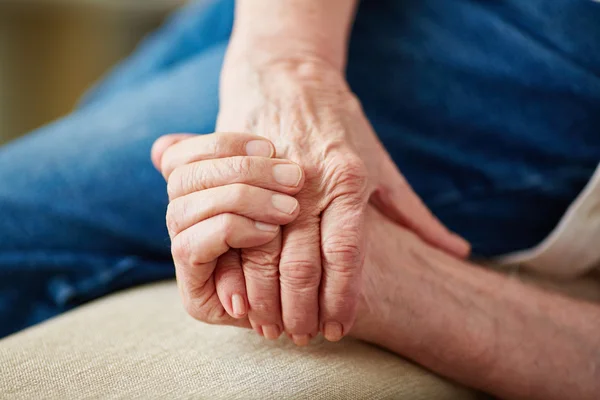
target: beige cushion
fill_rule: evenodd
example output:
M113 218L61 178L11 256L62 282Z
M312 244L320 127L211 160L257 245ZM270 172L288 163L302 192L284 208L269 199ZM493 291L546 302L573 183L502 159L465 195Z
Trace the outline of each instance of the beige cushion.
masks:
M388 352L354 340L345 340L337 344L320 341L307 348L295 348L286 337L276 342L268 342L249 331L235 328L206 325L193 320L182 311L175 283L167 282L121 293L98 301L21 333L0 341L0 398L21 399L76 399L99 398L148 399L159 398L178 399L182 398L273 399L301 398L320 399L467 399L476 398L473 393L448 382Z

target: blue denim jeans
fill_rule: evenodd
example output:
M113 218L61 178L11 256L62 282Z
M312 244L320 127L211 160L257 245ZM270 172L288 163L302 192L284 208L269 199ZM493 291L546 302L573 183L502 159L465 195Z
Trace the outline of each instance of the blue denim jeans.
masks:
M533 246L547 235L590 177L600 158L600 21L600 5L586 0L453 0L370 0L362 2L352 36L347 76L387 150L424 201L447 226L470 240L477 255L491 256ZM179 12L85 97L81 106L70 115L0 149L0 338L100 296L134 285L169 278L174 276L164 218L168 199L162 177L153 169L148 155L154 139L169 132L211 133L216 122L219 72L232 25L233 0L193 2Z

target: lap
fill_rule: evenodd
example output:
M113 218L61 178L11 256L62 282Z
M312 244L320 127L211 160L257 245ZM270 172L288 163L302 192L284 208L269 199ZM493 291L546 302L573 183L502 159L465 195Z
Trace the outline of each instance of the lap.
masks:
M398 2L362 2L352 40L348 76L380 138L410 182L442 221L474 243L475 251L487 255L523 248L544 237L587 180L598 160L597 121L594 112L598 106L598 82L579 68L562 52L526 51L522 43L498 27L493 17L508 11L486 9L472 1L456 1L452 9L439 0ZM0 328L0 336L117 289L139 283L173 276L168 237L163 221L167 200L163 180L150 164L149 153L152 142L162 134L173 132L212 132L218 108L218 76L233 16L233 0L192 3L156 34L90 94L81 108L69 116L0 149ZM532 66L546 60L545 81ZM489 66L484 61L495 53L499 58ZM518 63L510 57L510 48L518 52ZM470 23L459 23L467 12ZM569 133L576 122L577 134Z
M600 161L600 54L599 4L587 1L557 0L552 2L507 0L492 2L465 0L410 0L401 2L383 1L363 1L353 33L347 78L360 99L381 140L411 184L436 215L453 230L467 238L478 255L491 256L530 247L541 241L555 226L568 206L585 185Z
M218 77L226 43L217 44L185 63L164 72L160 78L137 85L134 89L84 107L69 116L0 149L0 332L1 336L66 310L75 305L121 288L174 275L165 223L165 213L168 201L164 180L150 162L150 148L156 138L169 132L188 132L207 133L213 130L217 112Z

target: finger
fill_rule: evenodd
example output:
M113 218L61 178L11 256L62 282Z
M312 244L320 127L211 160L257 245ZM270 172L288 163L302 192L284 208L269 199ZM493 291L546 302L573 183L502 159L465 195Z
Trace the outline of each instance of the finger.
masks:
M171 146L181 141L192 138L197 135L191 134L185 134L172 134L163 136L156 140L153 145L151 151L151 158L154 166L157 170L161 171L161 164L163 155L166 150Z
M299 212L299 205L297 200L293 197L257 187L244 184L234 184L225 186L217 187L196 192L175 199L169 204L167 212L167 227L172 238L184 230L204 220L220 214L231 213L244 216L253 220L278 225L288 224L296 218Z
M176 269L177 281L184 307L188 314L196 319L206 323L231 325L241 327L249 327L250 325L247 318L232 318L226 311L216 292L214 277L211 277L206 283L199 285L193 269L179 268L176 262ZM205 267L212 270L217 263L217 259Z
M246 289L244 274L242 270L239 250L230 250L218 258L214 276L217 294L224 308L229 315L236 319L246 318L248 309Z
M251 156L272 158L275 154L275 147L270 141L263 137L244 133L213 133L215 134L196 135L183 141L179 140L166 147L162 156L160 164L160 169L166 180L174 170L183 165L199 161L237 156Z
M278 235L274 240L263 246L241 250L242 266L246 284L247 296L250 307L248 317L251 324L258 333L271 340L277 339L283 331L283 323L281 317L280 290L279 281L279 264L281 248L281 235Z
M231 248L243 248L263 245L273 240L279 232L279 226L256 222L244 217L233 214L220 214L220 215L207 219L183 231L172 239L172 253L176 266L189 276L193 277L195 287L200 291L213 274L215 260Z
M359 195L344 195L333 200L322 214L321 229L321 239L323 266L323 276L321 282L320 305L320 317L321 329L326 339L330 341L338 341L351 330L356 315L361 281L361 275L364 257L364 217L367 200Z
M301 214L297 220L289 224L283 232L283 245L280 264L280 279L282 312L284 327L287 333L291 334L294 342L298 345L307 345L312 337L318 333L318 324L319 308L318 299L321 276L321 263L320 246L319 217L312 215L305 215Z
M463 238L451 232L437 219L414 191L390 160L385 175L394 178L389 178L392 183L379 188L371 197L371 201L383 214L410 229L428 243L458 257L467 258L470 252L470 244Z
M218 159L201 161L184 165L174 170L169 177L167 188L171 200L191 193L215 187L238 183L243 183L291 195L298 193L304 182L304 173L301 167L296 164L286 160L257 157L231 157Z

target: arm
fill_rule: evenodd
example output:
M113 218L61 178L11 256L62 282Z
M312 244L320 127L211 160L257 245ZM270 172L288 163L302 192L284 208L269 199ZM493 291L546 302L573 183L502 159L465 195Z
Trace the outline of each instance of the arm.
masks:
M600 390L600 307L542 291L488 271L470 266L439 266L425 269L431 285L437 288L429 306L436 302L439 309L431 327L421 333L430 345L427 349L418 345L412 349L421 361L448 375L482 389L507 398L574 399L594 398Z
M347 46L349 34L358 0L237 0L234 30L230 45L230 52L240 51L251 52L268 62L280 60L297 60L301 58L305 60L325 60L341 72L344 68L346 61Z
M444 376L503 398L536 399L595 399L600 391L600 305L575 299L527 285L519 281L451 257L428 246L421 241L377 219L374 237L380 238L374 243L372 262L364 267L368 272L375 264L379 270L370 270L369 275L387 277L376 285L369 280L365 289L366 301L357 323L357 335L406 356ZM382 237L396 236L397 243L386 242L386 248L377 248Z
M300 176L304 181L304 188L297 196L300 215L277 235L269 245L241 251L247 298L248 312L250 323L258 333L287 331L298 345L306 344L321 331L329 341L339 340L348 333L355 320L364 255L364 212L370 198L378 197L387 215L406 224L440 247L463 256L468 252L468 244L445 229L431 214L408 185L379 141L346 82L343 71L346 60L348 38L357 0L237 0L234 29L221 74L219 115L216 132L249 133L268 138L275 145L276 157L288 159L302 168L269 170L283 184L297 187ZM239 176L249 173L250 165L242 165ZM233 286L223 293L236 293Z

